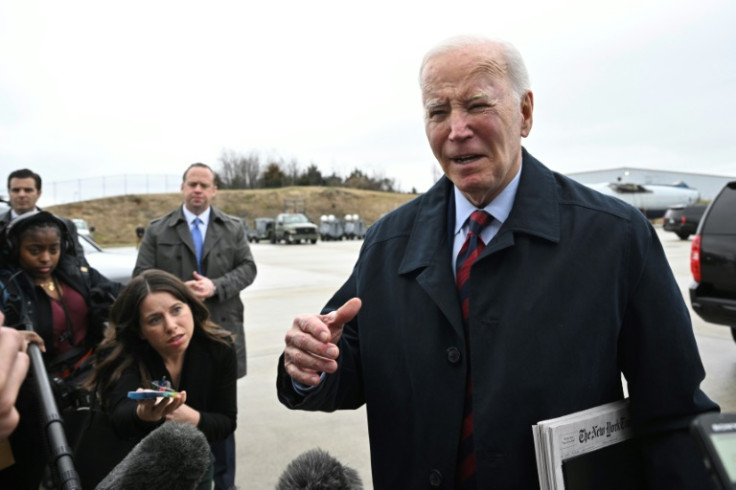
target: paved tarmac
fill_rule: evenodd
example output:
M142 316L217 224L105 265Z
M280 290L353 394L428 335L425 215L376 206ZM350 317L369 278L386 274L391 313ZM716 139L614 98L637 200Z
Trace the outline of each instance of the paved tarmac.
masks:
M358 471L367 490L372 487L365 409L328 413L293 411L287 409L277 400L275 384L278 359L283 350L285 334L296 314L317 312L350 274L362 243L358 240L297 245L250 244L258 269L257 279L242 294L245 305L245 323L249 374L238 382L238 428L236 432L237 458L237 485L242 490L273 489L286 466L302 452L318 447L328 452L344 464Z

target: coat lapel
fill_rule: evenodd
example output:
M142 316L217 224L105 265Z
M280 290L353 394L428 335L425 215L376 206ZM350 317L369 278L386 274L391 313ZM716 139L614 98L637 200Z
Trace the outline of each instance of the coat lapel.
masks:
M202 259L203 267L206 262L206 259L209 254L216 246L222 235L222 217L219 211L215 207L211 207L210 218L207 228L202 253Z
M169 221L168 226L174 230L182 243L184 243L191 254L192 263L196 263L196 254L190 229L181 207L179 207L178 211L172 215Z
M399 274L416 274L416 280L442 312L458 335L462 335L462 319L451 264L451 249L448 239L447 207L452 194L452 184L444 177L424 195L422 204L417 213L399 269Z

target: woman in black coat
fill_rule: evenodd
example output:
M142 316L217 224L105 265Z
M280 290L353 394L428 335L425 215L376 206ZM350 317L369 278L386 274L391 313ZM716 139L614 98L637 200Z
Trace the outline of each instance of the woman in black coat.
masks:
M192 424L202 431L210 443L222 440L235 430L237 414L236 384L237 380L237 362L231 334L209 320L209 311L181 280L165 271L150 269L134 278L123 290L111 309L110 326L95 356L94 374L87 385L98 394L102 410L95 413L96 420L86 432L75 458L83 484L92 487L119 462L131 446L166 421ZM128 392L155 388L164 385L176 392L176 396L141 400L129 398ZM105 444L107 454L114 453L115 457L107 457L94 449ZM203 488L211 488L211 481L202 481ZM101 433L107 434L106 439L98 438Z

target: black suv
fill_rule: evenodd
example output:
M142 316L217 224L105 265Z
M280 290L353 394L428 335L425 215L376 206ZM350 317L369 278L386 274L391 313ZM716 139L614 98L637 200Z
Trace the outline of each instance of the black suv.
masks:
M695 281L689 289L692 308L701 318L707 322L730 326L733 337L736 341L736 181L732 181L725 186L707 209L701 221L691 247L691 270Z
M691 235L696 233L700 220L708 204L691 204L689 205L674 205L669 207L665 212L663 226L663 230L674 232L680 239L685 240Z

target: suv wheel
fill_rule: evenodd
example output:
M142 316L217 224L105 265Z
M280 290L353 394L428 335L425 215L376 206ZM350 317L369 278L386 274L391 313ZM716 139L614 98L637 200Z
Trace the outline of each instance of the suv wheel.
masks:
M736 342L736 326L731 326L730 328L732 336L735 342Z
M685 232L676 232L677 236L682 240L687 240L690 235L689 233Z

